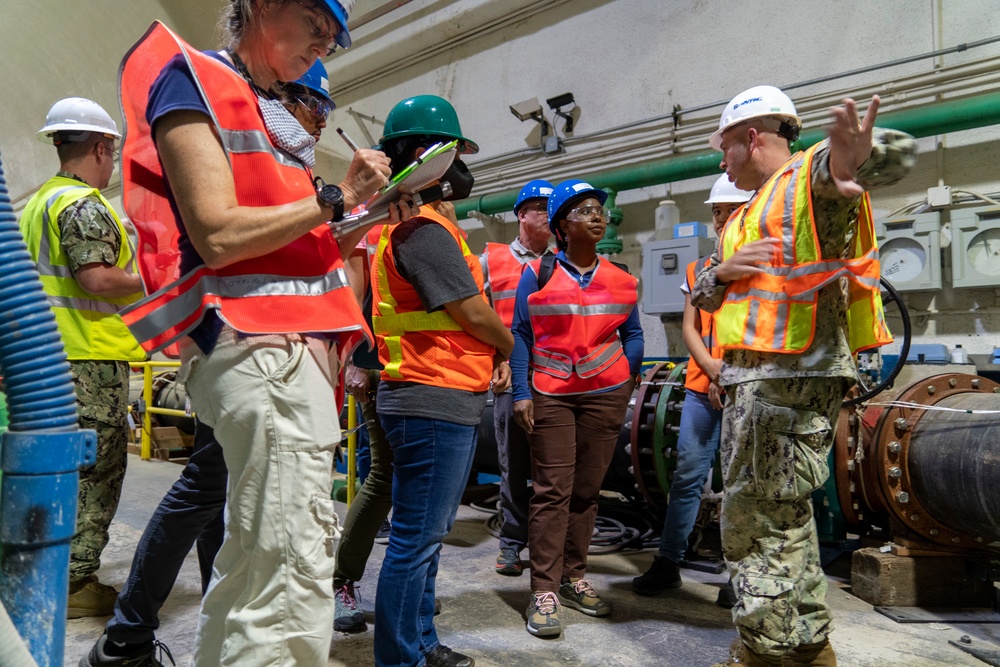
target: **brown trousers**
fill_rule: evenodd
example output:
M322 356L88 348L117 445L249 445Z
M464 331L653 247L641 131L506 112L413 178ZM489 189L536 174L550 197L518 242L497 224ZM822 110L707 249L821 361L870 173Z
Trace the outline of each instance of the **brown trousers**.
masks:
M634 383L630 380L621 386L605 393L558 396L549 396L533 391L534 411L534 431L530 438L533 494L529 512L529 555L531 567L531 591L557 592L562 581L585 576L588 552L597 515L597 502L602 482L612 458Z

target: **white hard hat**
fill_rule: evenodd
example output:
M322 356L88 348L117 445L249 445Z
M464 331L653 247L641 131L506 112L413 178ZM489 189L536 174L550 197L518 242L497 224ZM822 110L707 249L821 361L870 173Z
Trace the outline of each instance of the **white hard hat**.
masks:
M709 199L705 201L706 204L725 203L743 203L749 200L753 196L754 192L739 189L729 179L728 174L722 174L712 186Z
M722 133L731 126L754 118L775 117L790 126L786 131L790 132L792 128L798 128L802 125L794 105L790 98L778 88L766 85L752 87L742 92L731 100L721 115L718 130L710 136L709 142L712 148L721 151ZM780 131L788 139L795 140Z
M50 144L54 143L52 135L57 132L95 132L119 139L121 136L114 121L102 106L91 100L77 97L61 99L53 105L47 114L45 126L35 134L39 141Z

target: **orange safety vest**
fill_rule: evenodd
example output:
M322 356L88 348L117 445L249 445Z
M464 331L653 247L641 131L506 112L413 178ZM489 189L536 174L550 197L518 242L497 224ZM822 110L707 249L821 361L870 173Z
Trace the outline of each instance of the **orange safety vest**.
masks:
M849 297L847 309L848 338L852 353L889 344L893 340L885 322L880 293L880 270L869 197L867 193L860 198L856 234L850 259L823 259L812 213L811 168L815 152L822 143L795 155L767 181L753 200L734 213L723 232L719 253L723 262L745 244L764 238L775 238L782 241L781 250L776 252L769 263L759 265L765 271L728 284L723 305L715 312L716 340L722 349L743 349L774 353L800 353L812 345L815 332L818 296L821 289L843 277L849 279Z
M712 357L718 359L722 359L722 349L715 343L713 313L695 308L699 318L699 330L702 341ZM696 362L692 354L687 364L685 382L685 388L705 394L709 392L710 378ZM689 291L693 286L697 272L710 264L710 255L689 264L686 271L687 275L687 284Z
M373 297L373 325L378 345L379 358L384 367L380 377L386 381L409 382L481 393L488 389L492 375L495 348L479 340L464 330L445 309L428 313L411 283L401 276L396 267L391 238L396 226L385 225L378 239L371 274ZM417 217L439 224L450 233L461 250L485 303L483 275L478 257L471 252L459 229L431 207L423 205Z
M315 195L311 171L298 160L273 145L266 130L254 91L240 75L223 63L192 48L157 21L123 59L120 74L120 98L127 129L122 152L123 207L139 231L139 267L148 296L121 313L127 325L148 353L158 351L176 342L199 324L209 309L215 309L228 325L245 334L292 333L340 333L344 347L350 349L363 335L371 337L349 285L337 243L324 224L276 251L217 270L201 265L180 276L181 255L179 243L183 223L171 210L164 176L146 117L149 89L165 65L178 54L183 55L206 104L232 170L237 201L240 206L280 206Z
M522 271L523 265L509 245L497 243L487 243L486 250L488 274L490 283L490 295L494 309L507 328L511 328L513 321L515 298Z
M617 329L624 323L637 303L638 280L607 260L599 259L587 288L581 288L579 282L558 261L550 279L541 289L528 296L529 317L534 338L530 361L533 388L538 392L549 395L581 394L619 386L630 378L629 362L625 356ZM528 264L536 275L540 274L541 259Z

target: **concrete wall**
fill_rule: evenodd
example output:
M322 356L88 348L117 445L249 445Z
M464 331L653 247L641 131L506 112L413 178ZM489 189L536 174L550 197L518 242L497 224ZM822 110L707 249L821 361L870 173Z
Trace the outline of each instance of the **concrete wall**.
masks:
M996 0L908 0L824 2L807 0L761 11L759 3L718 0L415 0L353 31L355 47L328 60L338 107L333 120L362 142L365 129L377 139L382 127L356 114L383 119L395 102L413 94L436 93L453 100L466 132L483 150L468 162L481 177L476 194L517 188L529 177L560 177L603 170L671 154L670 121L641 123L672 111L725 101L747 86L766 82L782 86L1000 35ZM153 19L162 19L199 47L210 47L219 0L201 2L110 0L94 3L48 0L1 0L0 39L6 57L0 64L0 83L5 91L0 118L0 145L12 197L21 201L57 167L53 151L33 138L52 102L67 95L91 96L118 117L115 85L119 58ZM943 182L957 189L996 193L1000 190L1000 175L993 167L1000 142L1000 128L994 127L921 140L918 166L905 182L872 194L877 216L925 197L927 188ZM997 340L999 306L994 290L944 290L939 294L908 294L918 340L960 343L973 354L986 354ZM884 93L883 112L973 92L973 88L916 94L895 92L897 79L1000 55L1000 44L993 45L793 90L792 96L803 109L820 96L850 94L873 86ZM713 176L628 191L617 198L625 213L623 260L638 270L642 243L652 236L654 207L669 194L681 207L681 220L709 220L704 201ZM571 91L577 100L575 137L561 156L544 157L538 149L537 123L517 121L507 106L531 97L545 98ZM654 316L646 321L651 354L684 354L675 320L662 327ZM334 140L321 145L321 172L336 177L350 155ZM709 130L721 107L713 107L682 119ZM486 231L475 221L467 222L475 250L487 240ZM497 238L508 241L517 233L509 212ZM806 128L821 126L824 112L809 106ZM706 147L700 140L678 146L688 152Z

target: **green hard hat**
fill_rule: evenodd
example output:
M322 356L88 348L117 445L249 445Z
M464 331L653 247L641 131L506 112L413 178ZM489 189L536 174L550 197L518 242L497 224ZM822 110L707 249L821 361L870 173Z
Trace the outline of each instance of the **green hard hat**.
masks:
M463 136L456 111L449 101L435 95L420 95L403 100L395 105L386 119L383 136L379 143L383 145L386 141L408 136L423 135L446 137L459 140L464 143L463 154L474 154L480 150L477 144Z

